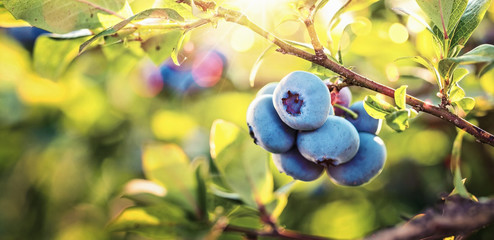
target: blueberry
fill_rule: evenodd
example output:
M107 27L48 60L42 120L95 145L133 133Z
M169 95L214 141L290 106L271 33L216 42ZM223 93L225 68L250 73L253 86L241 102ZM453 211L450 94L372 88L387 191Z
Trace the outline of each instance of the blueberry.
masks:
M381 138L369 133L361 132L363 133L359 133L360 141L360 146L356 155L349 162L336 166L328 166L327 171L328 174L333 181L338 184L348 186L358 186L368 182L374 177L378 175L381 172L385 162L386 156L386 148Z
M306 181L312 181L320 177L324 169L324 167L304 158L298 151L297 147L293 147L292 149L285 153L277 154L272 155L274 163L278 170L292 177L297 180Z
M356 155L359 145L359 137L357 131L353 125L343 118L336 116L329 116L323 126L313 131L299 131L297 138L297 146L301 154L306 158L317 163L338 165L348 161Z
M273 95L273 104L282 121L292 128L299 130L313 130L318 128L324 124L329 113L331 104L329 91L323 82L314 74L302 71L296 71L289 74L283 78L275 89Z
M357 119L353 119L348 113L345 117L348 121L352 123L359 132L366 132L371 133L377 135L380 131L382 123L382 120L373 118L368 114L364 108L363 101L358 101L360 102L356 102L350 106L351 110L358 114L358 118Z
M292 129L282 122L275 110L272 101L272 95L262 95L253 100L249 106L247 112L247 123L251 137L253 138L255 143L262 147L266 150L273 153L280 153L287 152L294 145L296 136L296 131Z
M256 97L265 94L273 94L274 90L277 86L280 83L276 82L270 82L264 86L257 92Z

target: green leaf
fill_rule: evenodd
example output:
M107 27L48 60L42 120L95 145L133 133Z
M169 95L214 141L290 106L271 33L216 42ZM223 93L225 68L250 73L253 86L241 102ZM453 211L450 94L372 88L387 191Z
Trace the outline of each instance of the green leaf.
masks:
M395 107L388 103L374 96L369 95L365 97L364 102L364 108L369 115L374 118L379 119L385 119L386 115L387 115L396 111L398 110Z
M469 72L467 69L463 68L458 68L454 73L453 78L451 82L451 84L456 84L460 82Z
M273 44L272 44L262 52L256 60L251 70L249 78L249 82L251 87L253 87L254 86L255 78L259 69L263 62L264 58L264 57L273 52L277 49L277 45Z
M470 64L484 62L493 62L494 60L494 45L487 44L483 44L478 46L470 51L460 56L452 58L447 58L447 61L451 61L456 63L465 64Z
M175 49L174 47L171 53L171 58L175 65L179 66L180 64L178 61L178 54L182 47L184 42L188 41L188 40L190 37L190 31L186 31L180 38Z
M451 90L449 94L449 101L454 102L455 102L459 101L465 97L465 93L463 89L459 86L456 84L451 87Z
M463 136L464 136L466 132L462 130L460 130L457 135L454 141L453 146L452 152L451 163L450 168L454 176L453 175L454 181L453 179L454 188L450 195L457 194L461 196L466 198L470 198L475 197L469 193L466 188L464 184L466 179L463 179L461 175L460 165L461 153L462 144Z
M161 35L155 36L149 39L142 43L142 47L144 50L155 64L160 64L171 56L172 52L177 48L180 42L183 32L182 30L175 30Z
M199 223L190 222L187 218L187 213L175 205L166 202L162 202L153 206L141 207L131 207L126 209L118 216L107 225L107 230L112 231L122 231L136 233L150 238L169 239L186 238L188 239L197 238L205 234L209 228L209 226Z
M462 55L457 57L447 58L440 60L439 64L439 70L441 75L446 78L450 78L453 72L459 64L470 64L482 62L494 62L494 45L483 44Z
M201 209L199 208L197 198L197 181L193 170L186 155L181 148L173 144L149 144L144 147L142 159L144 172L147 178L163 185L168 191L166 198L177 205L181 205L188 210L198 216L200 216Z
M461 17L452 37L450 48L454 47L458 45L464 45L478 26L479 25L491 3L491 0L470 0L467 5L466 9Z
M457 24L467 5L468 0L415 0L421 8L431 20L436 27L437 25L443 34L445 28L448 34L454 30ZM444 22L444 28L442 27Z
M406 107L406 90L408 86L406 85L404 85L395 90L394 96L395 102L399 110L400 109L405 109Z
M467 113L472 110L475 106L475 99L474 99L470 97L466 97L458 101L451 103L454 105L460 107L463 111Z
M110 27L99 33L92 38L82 44L79 51L80 53L84 51L90 44L102 37L112 35L116 33L123 28L132 22L149 18L164 19L170 19L176 21L184 21L184 18L178 13L175 10L166 8L159 8L155 9L150 9L143 11L124 20L118 23L111 27ZM128 31L131 33L137 30L133 28Z
M55 80L59 78L61 74L63 74L67 67L78 54L78 48L80 44L84 42L87 38L81 38L62 40L53 39L48 36L38 36L34 49L33 58L34 70L43 77Z
M413 57L405 57L397 59L398 60L411 60L415 62L420 64L428 69L434 76L439 87L440 88L442 88L441 78L439 72L436 68L431 61L420 56L415 56Z
M387 125L397 132L401 132L405 130L409 127L409 121L410 111L407 109L403 109L405 110L400 110L389 114L385 117Z
M86 1L74 0L3 0L5 6L12 14L17 19L21 19L26 21L33 25L55 33L65 33L86 28L93 29L101 27L108 27L122 20L119 17L109 14L109 12L115 12L121 16L126 17L133 15L126 0L84 0ZM106 9L106 11L101 10Z
M270 202L273 198L273 180L268 165L268 155L266 151L254 144L249 135L234 124L221 120L216 120L213 124L211 131L210 147L214 162L225 181L241 198L247 205L257 208L258 204L264 204Z

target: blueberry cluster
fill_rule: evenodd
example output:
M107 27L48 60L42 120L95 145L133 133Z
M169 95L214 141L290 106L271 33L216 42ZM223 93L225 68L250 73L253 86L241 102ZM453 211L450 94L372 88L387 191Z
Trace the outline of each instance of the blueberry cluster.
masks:
M302 71L296 71L287 75L278 83L270 83L261 88L247 110L247 123L250 134L255 143L271 153L274 163L279 171L301 181L311 181L317 179L326 170L332 181L340 185L355 186L364 184L380 173L384 165L386 154L386 149L384 143L377 135L383 121L371 117L365 110L362 102L356 102L348 108L359 116L355 119L339 108L333 109L334 104L345 107L349 106L352 97L349 88L329 91L327 86L330 82L323 82L314 74Z

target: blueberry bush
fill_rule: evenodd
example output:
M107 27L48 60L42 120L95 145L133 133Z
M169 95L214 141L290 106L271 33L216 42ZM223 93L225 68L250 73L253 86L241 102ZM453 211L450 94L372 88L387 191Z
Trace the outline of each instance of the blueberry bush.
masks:
M494 5L488 0L50 0L0 0L0 210L0 239L449 239L494 239L494 234L494 70Z

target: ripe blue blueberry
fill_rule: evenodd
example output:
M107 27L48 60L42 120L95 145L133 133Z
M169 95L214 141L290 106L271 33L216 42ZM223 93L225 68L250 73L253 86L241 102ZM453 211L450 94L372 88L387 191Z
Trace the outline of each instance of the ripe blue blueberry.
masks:
M333 182L341 185L350 186L358 186L368 182L382 171L386 157L386 148L381 138L369 133L361 132L363 133L359 133L360 141L360 146L356 155L349 162L336 166L328 166L327 172Z
M273 153L281 153L286 152L291 149L295 142L296 130L292 129L282 122L273 106L272 95L262 95L253 100L249 106L247 112L247 124L249 128L249 132L255 143L262 147L266 150Z
M358 132L352 124L343 118L329 115L323 126L313 131L299 131L297 138L297 146L301 154L306 158L316 163L328 165L329 164L338 165L348 161L355 156L359 147L359 139Z
M272 155L274 163L278 170L292 177L297 180L306 181L312 181L320 177L324 169L324 167L304 158L298 151L297 147L293 147L291 150L285 153L277 154Z
M372 117L368 114L364 108L364 105L362 101L358 101L360 102L356 102L350 106L351 110L358 114L358 118L357 119L353 119L350 115L346 115L345 118L354 125L356 129L360 132L366 132L371 133L377 135L380 131L382 124L382 120L380 119L376 119Z
M324 124L329 113L331 104L329 91L324 83L314 74L302 71L296 71L289 74L282 79L274 91L273 96L273 104L282 121L292 128L299 130L313 130L318 128Z
M279 82L270 82L264 86L257 92L256 97L265 94L273 94L275 88L277 87L278 83Z

